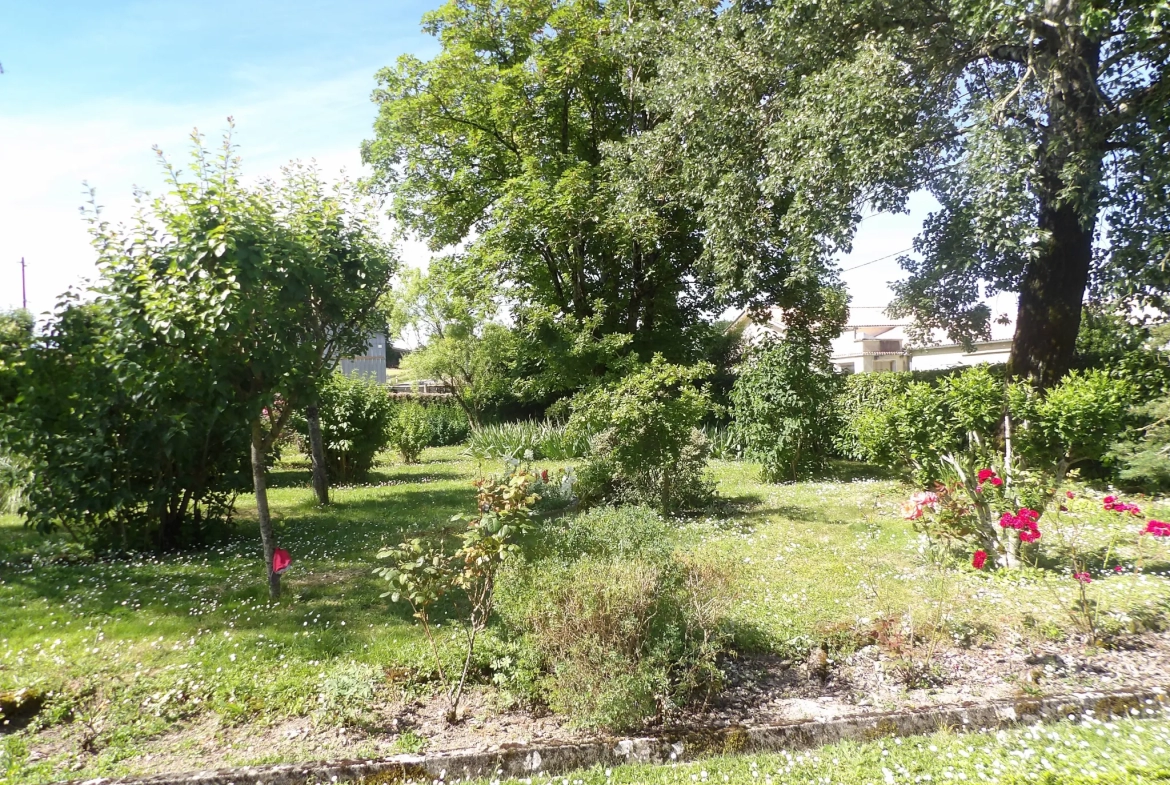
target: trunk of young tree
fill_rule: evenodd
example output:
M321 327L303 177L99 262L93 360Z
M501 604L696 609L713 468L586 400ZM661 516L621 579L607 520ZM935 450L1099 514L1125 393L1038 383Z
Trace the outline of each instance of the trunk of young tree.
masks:
M1055 385L1071 368L1092 261L1094 232L1103 153L1099 131L1100 91L1096 83L1101 45L1088 40L1069 19L1059 19L1061 33L1050 33L1046 44L1057 52L1042 74L1051 85L1048 100L1048 125L1042 137L1038 177L1038 229L1046 236L1038 256L1027 265L1020 291L1016 330L1009 365L1011 376L1030 380L1042 389Z
M273 559L276 546L269 509L266 486L266 471L264 459L267 449L260 420L255 420L252 424L251 455L252 471L264 560L267 570L270 598L274 600L279 598L281 589L280 582L280 575L273 570Z
M306 408L305 413L308 426L313 475L313 485L319 505L329 505L328 481L325 463L325 455L320 425L319 410L315 404Z

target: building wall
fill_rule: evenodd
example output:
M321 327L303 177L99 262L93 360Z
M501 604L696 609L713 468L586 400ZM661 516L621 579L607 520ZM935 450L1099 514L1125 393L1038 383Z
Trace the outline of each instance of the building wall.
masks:
M343 357L339 364L339 369L347 376L356 374L371 377L380 384L385 384L387 380L386 369L386 338L384 333L378 332L372 335L364 355L353 357Z
M1007 363L1011 349L1011 341L997 341L995 342L976 344L976 351L968 353L958 346L934 347L913 350L910 362L911 370L938 370L972 365Z

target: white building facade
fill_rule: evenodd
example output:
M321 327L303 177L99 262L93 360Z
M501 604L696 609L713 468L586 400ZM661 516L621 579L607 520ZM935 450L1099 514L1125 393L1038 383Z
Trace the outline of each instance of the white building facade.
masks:
M848 320L840 336L832 341L832 363L842 373L863 373L943 369L989 363L1006 363L1010 354L1015 324L992 324L991 340L975 343L970 352L961 345L949 342L941 335L930 345L913 345L906 331L909 321L890 318L882 307L856 307L850 309ZM742 314L728 327L728 331L742 329L743 340L750 344L759 342L767 336L783 337L784 329L779 311L774 308L767 322L761 324L750 319L746 313Z

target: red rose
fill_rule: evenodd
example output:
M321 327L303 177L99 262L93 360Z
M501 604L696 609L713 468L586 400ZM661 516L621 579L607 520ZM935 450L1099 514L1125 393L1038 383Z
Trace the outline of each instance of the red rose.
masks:
M987 480L996 476L996 472L990 469L986 468L978 471L977 479L979 483L985 483Z
M983 569L987 559L987 552L981 549L975 552L973 556L972 563L973 567L980 570Z
M991 477L990 481L992 485L997 487L1002 486L1003 482L1002 478L996 477Z

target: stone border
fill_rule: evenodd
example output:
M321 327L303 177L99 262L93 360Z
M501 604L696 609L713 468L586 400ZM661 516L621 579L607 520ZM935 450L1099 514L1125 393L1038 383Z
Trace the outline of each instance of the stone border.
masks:
M944 728L975 730L1038 722L1052 722L1087 713L1103 716L1150 714L1170 706L1170 699L1162 687L1150 689L1084 693L1048 698L1022 698L909 711L864 714L827 721L812 720L772 726L723 728L669 736L630 738L585 743L514 747L491 752L455 751L425 755L403 754L380 759L325 761L300 764L272 764L187 773L162 774L148 777L74 781L65 785L294 785L351 782L379 785L409 781L425 782L557 774L598 765L614 766L629 763L667 763L723 754L764 752L815 747L845 740L866 741L889 737L925 734Z

